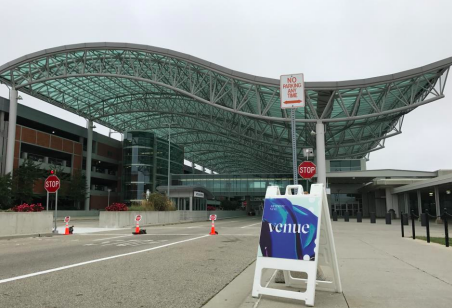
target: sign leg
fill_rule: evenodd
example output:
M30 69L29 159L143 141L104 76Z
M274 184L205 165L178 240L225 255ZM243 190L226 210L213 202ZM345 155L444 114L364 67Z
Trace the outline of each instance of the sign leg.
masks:
M293 163L293 184L296 185L298 184L298 178L297 161L297 157L296 138L296 132L295 113L295 108L291 108L291 127L292 135L291 133L292 141Z
M58 191L56 191L55 196L55 203L54 220L54 233L57 233L57 209L58 195Z

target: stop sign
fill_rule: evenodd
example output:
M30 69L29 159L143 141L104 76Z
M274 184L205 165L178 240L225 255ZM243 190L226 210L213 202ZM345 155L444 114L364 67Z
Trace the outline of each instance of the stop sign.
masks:
M309 179L313 177L315 175L316 171L316 165L313 163L309 161L305 161L300 164L298 168L298 173L301 177L305 179Z
M52 175L48 177L47 177L46 181L45 179L44 188L50 193L54 193L59 190L60 186L60 180L56 175Z

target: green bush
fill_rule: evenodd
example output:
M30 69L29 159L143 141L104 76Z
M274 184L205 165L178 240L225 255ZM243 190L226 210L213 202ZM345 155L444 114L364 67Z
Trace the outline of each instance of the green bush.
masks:
M149 196L149 200L142 200L137 202L133 202L128 210L133 211L174 211L177 209L176 208L169 200L165 195L158 193L153 193Z

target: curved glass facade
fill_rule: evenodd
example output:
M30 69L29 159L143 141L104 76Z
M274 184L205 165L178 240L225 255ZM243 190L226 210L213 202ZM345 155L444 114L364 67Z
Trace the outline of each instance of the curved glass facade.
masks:
M154 192L157 186L163 185L167 186L168 176L168 141L161 138L156 137L154 133L147 131L128 131L124 137L123 150L124 182L124 197L125 201L132 201L145 199L146 191ZM184 153L183 148L175 144L171 144L171 161L170 172L173 174L178 174L183 172L183 167Z

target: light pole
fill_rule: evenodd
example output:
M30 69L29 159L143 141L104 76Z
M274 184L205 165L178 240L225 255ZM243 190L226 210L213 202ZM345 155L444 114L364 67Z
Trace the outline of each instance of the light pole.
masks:
M107 206L111 205L110 204L110 195L111 189L109 188L107 189L108 193L108 197Z
M168 125L168 187L167 196L171 204L170 195L170 168L171 150L171 125L174 123L165 123L165 125Z

